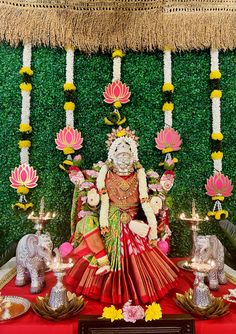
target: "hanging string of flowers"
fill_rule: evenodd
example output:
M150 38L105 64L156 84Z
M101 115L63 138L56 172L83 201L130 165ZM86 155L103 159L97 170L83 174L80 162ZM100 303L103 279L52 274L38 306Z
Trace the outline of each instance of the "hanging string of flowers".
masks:
M165 156L164 162L160 162L158 166L163 166L165 170L170 170L174 169L175 164L179 161L177 158L171 156L171 152L180 150L180 147L182 143L179 133L172 128L172 124L173 122L172 117L172 113L174 109L173 97L174 87L172 83L172 73L171 50L166 48L163 53L164 77L164 83L162 87L164 101L162 109L164 113L164 129L160 131L155 139L156 143L156 148L162 151Z
M212 150L211 157L213 161L214 175L209 178L205 186L208 196L211 196L214 203L213 211L209 211L207 215L214 217L218 220L222 219L223 217L228 218L228 212L222 209L222 205L221 202L223 202L225 197L231 196L233 187L231 182L227 176L222 175L222 162L223 156L222 145L223 135L221 131L221 102L222 92L220 86L221 73L219 69L219 51L211 49L210 56L211 54L211 70L210 74L211 88L211 93L210 98L212 102L212 132L211 136L212 146Z
M76 87L74 84L74 50L69 47L66 50L66 81L64 85L65 101L64 105L64 109L66 113L66 127L60 130L55 140L57 149L63 151L66 157L63 162L63 163L59 165L61 169L67 171L68 167L75 165L79 165L81 161L81 156L79 155L72 159L72 154L74 154L76 150L82 148L83 139L81 136L81 132L74 128L74 121L75 99L75 95Z
M121 108L123 104L128 103L131 93L126 85L121 82L121 59L125 55L122 50L117 49L112 53L113 63L113 76L112 83L108 84L103 94L105 102L113 105L114 109L109 116L104 118L104 122L108 125L115 125L120 126L126 122L126 118L121 112Z
M12 172L10 177L11 187L17 189L17 194L20 194L19 202L16 203L11 207L20 209L25 211L34 206L31 202L27 202L26 196L29 192L29 189L33 188L37 186L38 177L36 172L29 164L29 149L31 146L31 138L32 128L30 124L30 105L32 85L31 82L31 78L33 74L31 67L32 49L31 44L25 44L23 50L23 65L19 72L22 76L22 82L20 86L22 98L21 121L19 129L20 139L18 143L20 150L20 166L15 168Z
M172 128L172 113L174 109L173 97L174 87L172 83L172 74L171 51L170 49L165 49L163 53L164 77L164 82L162 88L164 102L162 109L164 113L164 129L162 129L157 133L157 137L155 138L156 146L165 156L164 161L159 163L159 165L164 167L165 171L161 177L160 177L158 173L152 170L147 172L148 184L149 191L151 194L151 203L155 214L158 214L158 238L159 236L158 246L163 253L167 254L170 248L169 246L170 242L169 238L171 234L169 227L168 214L168 208L172 208L172 199L169 193L174 183L175 175L173 170L178 160L176 157L172 157L171 153L180 150L182 142L179 133Z

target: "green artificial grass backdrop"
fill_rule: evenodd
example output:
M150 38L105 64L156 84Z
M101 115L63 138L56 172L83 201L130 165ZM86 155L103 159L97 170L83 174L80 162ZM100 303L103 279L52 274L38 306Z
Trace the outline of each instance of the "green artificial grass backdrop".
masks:
M196 200L197 211L204 216L213 206L211 199L206 196L204 186L206 180L213 172L213 164L210 157L211 151L210 135L211 131L211 101L209 97L211 89L209 83L210 61L209 50L198 52L181 52L173 55L172 60L173 83L175 88L173 96L175 107L173 114L173 126L181 135L183 142L182 149L174 154L180 161L175 170L176 174L175 184L171 191L174 203L171 213L172 245L172 256L182 256L187 254L191 246L190 234L186 224L178 219L180 212L190 215L192 199ZM56 218L51 221L46 228L51 234L55 246L68 239L70 234L70 211L73 192L73 185L66 174L59 169L58 165L63 161L64 155L54 147L57 132L65 126L64 97L63 85L65 81L65 69L66 53L63 49L33 48L32 59L32 70L33 68L31 103L32 146L30 150L30 165L37 170L39 177L38 186L26 196L35 204L35 212L38 212L40 199L44 196L46 209L57 213ZM13 211L10 206L20 199L15 190L10 187L9 177L12 169L20 164L18 143L19 137L18 131L21 114L21 96L19 85L22 79L18 72L22 65L22 47L12 48L6 44L0 44L0 157L1 161L0 178L0 208L1 212L0 223L0 253L4 251L13 240L17 240L26 233L33 232L33 223L27 220L27 214ZM161 173L158 163L163 160L163 155L155 149L155 133L163 127L164 116L162 111L163 55L160 51L151 54L128 52L122 61L122 81L129 86L132 94L130 102L122 108L128 120L127 125L134 129L140 138L139 157L145 168L153 168ZM106 159L105 135L111 131L111 127L104 125L103 119L113 109L103 101L103 93L105 86L112 80L112 60L111 55L98 54L90 56L75 52L75 61L76 109L74 113L75 127L81 131L84 139L83 148L76 153L82 154L85 168L90 168L94 162ZM235 130L236 126L235 110L236 106L236 51L220 53L220 69L222 73L221 88L223 92L222 105L222 131L224 135L223 146L223 172L236 184ZM234 191L233 196L225 200L222 206L230 212L230 220L235 221L236 215L235 208L236 196ZM220 236L220 230L217 223L203 223L202 233L216 233Z

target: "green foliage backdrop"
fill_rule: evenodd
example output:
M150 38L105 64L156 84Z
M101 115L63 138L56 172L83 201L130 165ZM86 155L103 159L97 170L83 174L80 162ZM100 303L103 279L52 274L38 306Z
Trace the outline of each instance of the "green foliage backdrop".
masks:
M205 196L204 184L206 178L212 174L212 162L210 157L211 110L209 78L210 65L209 50L204 51L177 53L173 55L173 83L175 87L174 97L175 109L173 115L173 127L181 133L183 141L182 149L175 155L181 160L176 169L177 178L172 193L174 204L171 216L173 234L172 243L172 255L179 256L186 254L189 250L190 244L189 232L184 223L178 220L178 216L181 212L190 213L192 198L196 199L198 211L203 215L212 207L211 200ZM66 175L58 167L64 155L55 148L54 140L58 131L65 126L65 113L63 109L64 96L63 87L65 79L65 51L60 49L33 48L32 67L34 74L32 81L33 87L31 104L32 146L30 150L30 164L37 169L39 177L38 187L31 191L30 198L35 204L35 211L38 210L40 198L45 197L46 210L57 211L57 217L46 227L52 234L54 243L58 244L68 239L69 235L70 210L73 191L73 186ZM7 248L11 241L18 239L26 233L32 231L32 223L28 222L25 214L13 212L10 205L18 199L16 191L10 188L9 177L12 169L19 164L18 133L21 111L21 96L19 86L21 78L18 72L22 65L22 47L12 48L5 44L0 44L0 157L1 161L0 180L1 193L0 198L0 253ZM128 125L135 130L140 138L139 157L145 168L153 168L159 171L158 164L163 157L155 148L154 139L157 131L163 127L162 96L161 89L163 82L163 56L161 52L151 53L134 53L128 52L122 63L122 80L130 87L132 94L130 103L123 108L128 119ZM82 131L84 145L80 152L83 156L86 168L92 167L93 162L106 159L105 136L111 129L103 124L103 117L107 116L110 110L108 105L103 102L102 92L112 77L112 56L102 54L89 56L75 52L75 82L77 90L75 117L75 127ZM221 87L223 91L222 108L222 131L224 135L223 148L224 153L223 170L236 184L235 130L236 126L235 110L236 106L236 51L220 53L220 67L222 74ZM224 205L230 212L233 222L236 216L234 208L236 203L236 194L225 201ZM202 226L203 233L220 233L217 224L207 223Z

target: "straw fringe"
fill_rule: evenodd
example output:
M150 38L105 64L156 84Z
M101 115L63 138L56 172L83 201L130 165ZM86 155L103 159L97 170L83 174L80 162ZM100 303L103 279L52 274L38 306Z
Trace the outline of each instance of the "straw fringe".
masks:
M114 48L129 49L136 51L153 51L157 49L163 49L167 46L174 50L204 49L202 48L232 49L236 48L236 4L225 10L203 10L200 6L199 10L179 10L168 8L158 7L158 3L162 3L166 1L148 1L154 5L148 9L144 6L142 10L130 10L131 6L136 6L135 1L118 0L118 4L129 3L129 10L91 10L64 8L40 8L6 5L6 1L0 1L0 40L9 42L13 46L17 46L20 42L54 47L65 47L69 45L75 48L88 53L100 51L105 52L113 50ZM36 3L41 1L29 1L18 0L19 3ZM43 4L51 2L47 0L41 0ZM108 0L102 2L113 3L115 1ZM146 1L139 0L139 6ZM213 1L206 0L205 3ZM96 4L96 0L91 2ZM174 0L175 5L178 1Z

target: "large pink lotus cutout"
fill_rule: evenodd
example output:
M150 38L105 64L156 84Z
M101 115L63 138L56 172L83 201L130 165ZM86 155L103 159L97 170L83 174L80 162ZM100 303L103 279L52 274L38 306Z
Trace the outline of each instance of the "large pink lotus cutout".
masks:
M157 149L162 150L162 153L167 153L180 150L180 147L182 143L179 133L172 128L164 128L166 129L162 130L158 133L157 132L157 137L155 138L156 146Z
M224 174L218 173L208 178L205 186L207 195L214 197L228 197L232 195L232 191L233 187L231 181L227 176L222 175Z
M65 154L69 154L74 153L74 150L78 150L81 148L82 148L83 139L81 136L81 132L77 132L79 131L70 127L65 127L64 129L59 131L55 140L57 146L55 147L59 150L63 150Z
M131 94L128 87L120 81L116 81L111 83L106 87L104 94L103 92L104 100L105 102L111 104L115 102L119 102L122 104L128 103L129 102L129 98Z
M35 170L30 166L27 164L25 163L15 168L12 172L10 177L9 178L11 183L11 187L16 189L21 186L24 186L28 188L33 188L37 186L38 177L37 174L36 170Z

